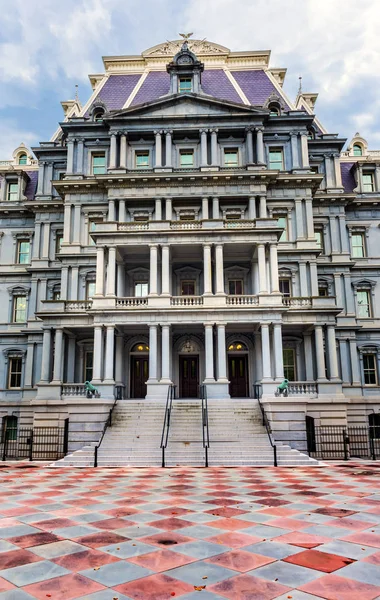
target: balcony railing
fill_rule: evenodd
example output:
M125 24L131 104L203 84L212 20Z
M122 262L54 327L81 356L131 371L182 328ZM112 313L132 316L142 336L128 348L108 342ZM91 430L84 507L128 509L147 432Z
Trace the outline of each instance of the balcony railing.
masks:
M304 395L317 394L317 383L312 383L299 381L297 382L289 382L288 387L288 395Z
M136 230L134 231L148 230L149 228L149 222L132 222L120 224L118 226L118 231L127 231Z
M203 297L201 296L174 296L172 297L171 298L171 306L199 306L203 305Z
M125 297L121 298L116 298L116 308L138 308L147 307L148 305L148 298L146 297Z
M259 300L258 296L252 295L228 295L226 298L226 304L228 305L239 306L257 305L259 304Z
M152 221L116 223L100 223L95 228L95 232L110 231L114 231L115 225L117 225L117 231L123 232L126 231L160 231L164 229L169 229L173 231L196 230L208 230L213 227L228 229L251 229L256 227L256 221L252 219L238 219L234 220L212 219L206 219L202 220L163 221L150 220Z
M282 301L283 305L288 307L291 308L304 308L311 307L312 305L312 299L309 297L283 297Z
M86 389L85 385L81 384L65 384L61 386L61 395L64 396L86 396Z
M90 310L92 306L92 300L81 300L77 301L65 301L65 311L76 312L81 312Z
M195 230L202 229L202 221L173 221L171 222L170 223L170 229L175 230Z
M243 229L254 228L255 226L255 221L253 220L227 220L225 221L224 222L224 228L229 229Z

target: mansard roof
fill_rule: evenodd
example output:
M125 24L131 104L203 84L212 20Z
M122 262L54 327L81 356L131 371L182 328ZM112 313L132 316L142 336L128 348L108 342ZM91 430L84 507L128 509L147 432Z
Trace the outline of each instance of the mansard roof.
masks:
M341 170L342 180L343 187L346 192L352 193L357 186L357 183L354 176L353 169L355 162L345 162L340 165Z

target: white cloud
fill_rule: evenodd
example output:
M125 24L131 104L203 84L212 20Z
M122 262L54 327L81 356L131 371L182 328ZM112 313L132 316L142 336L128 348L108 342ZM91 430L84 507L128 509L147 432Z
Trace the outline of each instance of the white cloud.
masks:
M29 130L19 128L19 127L14 119L7 119L9 120L2 119L0 122L0 160L11 160L13 151L23 142L29 149L31 145L35 144L38 137L35 133Z

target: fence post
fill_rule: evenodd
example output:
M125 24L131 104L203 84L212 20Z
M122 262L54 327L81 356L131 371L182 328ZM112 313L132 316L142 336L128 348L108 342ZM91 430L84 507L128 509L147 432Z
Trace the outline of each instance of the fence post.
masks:
M7 452L7 431L5 428L4 433L3 450L2 460L4 461L6 460Z
M31 429L29 440L29 461L32 461L33 459L33 449L34 435L34 431L35 430Z
M374 432L373 434L370 428L369 430L369 435L370 451L372 460L376 460L375 446L374 441Z
M95 446L94 451L94 467L97 467L98 465L98 446Z
M344 453L344 460L347 461L348 459L348 444L347 446L348 439L346 429L343 429L343 435Z

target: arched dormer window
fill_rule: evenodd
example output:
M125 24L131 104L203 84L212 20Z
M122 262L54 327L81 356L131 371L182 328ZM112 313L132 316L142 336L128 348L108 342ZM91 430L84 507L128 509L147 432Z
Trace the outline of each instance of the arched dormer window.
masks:
M353 146L353 155L356 156L363 156L363 149L361 145L357 143L356 142Z
M102 122L103 120L104 114L104 110L101 108L97 108L93 113L93 121L96 122Z
M26 165L27 163L27 154L25 153L21 153L18 158L18 164L21 165Z
M315 138L315 129L313 127L309 127L307 136L309 140L314 140Z
M275 102L271 102L268 107L270 112L270 116L280 116L281 112L281 109L279 104Z

